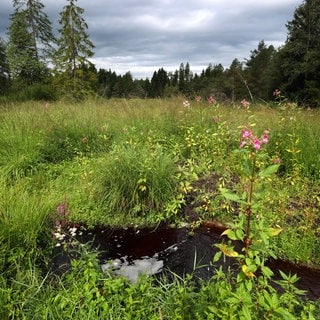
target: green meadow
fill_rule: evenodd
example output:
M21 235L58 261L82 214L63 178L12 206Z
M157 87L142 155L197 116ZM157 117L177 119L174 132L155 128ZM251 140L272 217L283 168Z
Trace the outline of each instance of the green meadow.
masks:
M294 274L285 276L282 283L283 294L271 288L272 277L265 268L261 276L253 275L269 256L316 267L320 265L320 125L320 109L306 110L289 103L253 104L244 109L241 104L225 105L189 100L190 106L185 106L183 97L169 99L130 99L90 100L76 104L60 102L28 102L19 104L3 103L0 110L0 319L269 319L317 319L320 315L319 301L308 301L295 286ZM57 244L57 230L61 233L68 232L67 226L125 228L156 227L164 223L177 227L190 222L183 210L192 192L197 195L196 201L203 204L197 208L198 221L191 222L193 228L203 221L218 221L230 227L229 238L239 240L244 237L240 213L248 193L246 178L249 168L239 147L243 128L249 128L259 137L268 130L268 142L260 149L255 168L261 172L252 191L255 196L250 202L254 231L264 233L269 227L269 235L260 239L266 246L238 258L240 266L258 266L251 271L242 269L242 278L226 274L217 268L217 275L199 287L195 286L191 277L182 278L176 275L173 282L162 280L158 282L144 276L135 284L110 272L102 273L96 255L89 247L78 246L78 258L72 261L72 271L60 276L53 276L49 270L53 250ZM209 192L199 183L213 175L218 177L217 188ZM222 254L231 253L222 247Z

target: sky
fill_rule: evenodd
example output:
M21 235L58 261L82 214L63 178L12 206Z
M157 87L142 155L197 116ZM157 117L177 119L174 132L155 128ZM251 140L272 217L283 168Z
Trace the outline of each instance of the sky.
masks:
M91 61L95 64L97 69L102 68L114 71L119 75L130 71L135 79L148 78L152 77L153 72L163 67L168 72L179 69L180 64L189 62L191 71L199 74L210 65L222 64L226 69L236 57L240 62L250 57L250 52L257 48L259 41L264 40L266 44L278 48L284 44L287 36L286 22L292 20L294 11L304 0L172 0L78 0L76 4L85 10L83 16L88 25L88 33L95 46L94 50L95 54ZM59 28L58 21L61 10L67 4L67 0L42 0L45 6L44 11L52 22L54 33ZM13 11L12 0L0 0L0 37L7 41L7 31L10 15Z

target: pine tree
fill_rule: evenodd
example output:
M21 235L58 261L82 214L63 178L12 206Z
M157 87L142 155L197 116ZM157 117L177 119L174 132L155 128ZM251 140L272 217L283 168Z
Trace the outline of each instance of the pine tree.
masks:
M287 94L301 102L309 104L312 106L320 106L320 90L319 92L320 81L320 0L306 0L295 10L293 18L287 25L288 33L286 44L280 51L281 62L283 76L286 81L284 88Z
M54 56L54 60L56 75L55 82L62 93L62 94L69 95L74 99L82 99L90 90L92 83L89 83L86 79L87 73L82 72L84 69L89 70L91 63L88 59L94 55L93 51L94 46L90 40L87 31L88 27L83 17L84 10L76 5L77 0L68 0L69 4L64 7L60 14L60 18L59 22L61 27L59 31L60 36L57 41L58 48L57 49Z

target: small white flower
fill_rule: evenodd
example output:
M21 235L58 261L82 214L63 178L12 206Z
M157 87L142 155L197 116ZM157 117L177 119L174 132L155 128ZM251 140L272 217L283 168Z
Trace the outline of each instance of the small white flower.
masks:
M63 240L65 238L65 234L62 234L58 232L57 232L53 234L55 235L54 236L59 240Z
M70 230L69 231L72 237L76 236L77 228L76 227L72 227L68 229Z
M187 100L186 100L183 102L183 106L187 108L190 107L190 102Z

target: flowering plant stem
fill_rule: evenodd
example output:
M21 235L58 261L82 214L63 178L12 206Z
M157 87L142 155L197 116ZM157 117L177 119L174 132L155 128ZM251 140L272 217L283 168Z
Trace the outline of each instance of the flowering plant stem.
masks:
M250 185L248 197L246 212L246 220L247 220L245 236L245 250L247 256L250 246L251 242L250 238L251 228L252 205L253 191L253 187L255 179L255 169L256 157L256 153L254 153L253 156L253 165L251 170Z
M274 256L270 244L270 238L278 235L283 230L279 227L273 228L267 225L263 210L266 208L261 200L264 195L264 188L260 188L262 182L273 174L278 170L279 164L274 164L267 166L262 164L267 158L267 154L262 151L262 146L267 144L269 139L267 129L260 138L254 135L251 129L247 127L242 130L241 137L240 148L234 151L244 159L243 174L245 190L239 194L234 193L230 190L225 188L220 188L222 195L228 200L238 203L240 206L240 211L236 222L231 224L230 229L225 230L222 234L227 236L232 241L241 241L243 244L242 252L236 251L231 243L217 245L224 255L236 258L239 262L241 269L239 276L239 281L256 277L255 272L259 269L269 278L269 270L263 265L269 255ZM253 220L254 215L257 217Z

